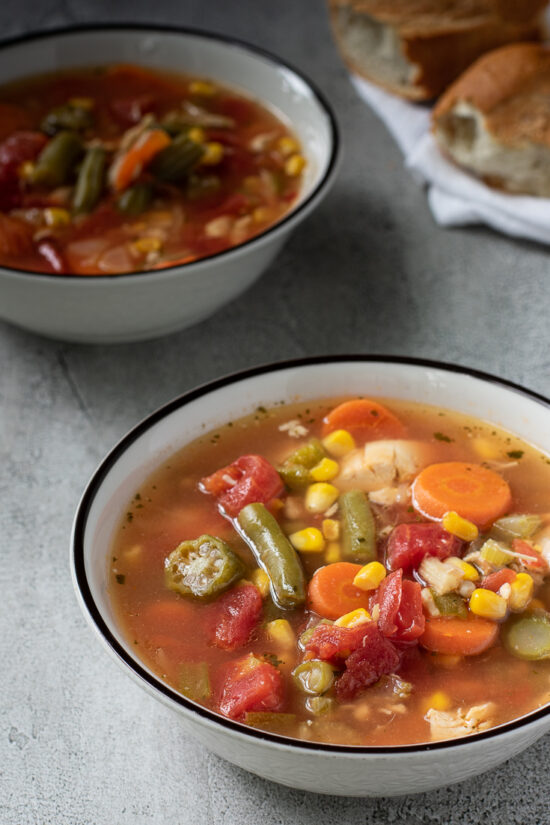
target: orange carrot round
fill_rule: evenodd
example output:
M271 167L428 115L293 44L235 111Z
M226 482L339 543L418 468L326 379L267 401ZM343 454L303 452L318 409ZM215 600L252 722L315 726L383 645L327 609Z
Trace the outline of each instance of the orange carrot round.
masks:
M111 169L110 178L113 189L118 192L127 188L149 162L163 149L170 144L170 137L161 129L150 129L140 135L130 147L116 159Z
M358 588L353 585L353 580L361 569L361 565L345 562L337 562L318 569L313 576L308 586L308 603L310 608L325 618L334 620L351 611L360 608L369 609L369 593Z
M455 511L462 517L471 521L482 529L487 527L495 520L509 511L512 503L512 496L510 488L506 481L493 471L479 465L462 462L446 462L431 465L422 470L414 481L412 489L414 506L424 516L430 519L440 520L447 511Z
M450 617L427 618L424 632L419 638L420 645L434 653L469 656L481 653L493 644L498 634L499 628L497 623L478 617L472 616L466 619Z
M380 438L395 438L402 437L405 432L404 426L398 418L385 407L377 402L367 399L356 399L344 402L336 407L326 415L323 421L323 436L335 430L342 429L349 431L358 440L363 442Z

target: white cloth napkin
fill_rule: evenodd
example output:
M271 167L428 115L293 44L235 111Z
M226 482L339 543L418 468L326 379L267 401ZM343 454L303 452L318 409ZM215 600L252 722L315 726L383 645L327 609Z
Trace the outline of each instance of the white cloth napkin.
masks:
M353 76L352 81L359 94L374 110L394 137L405 157L405 164L419 182L427 185L429 206L436 221L440 226L448 227L478 224L485 224L506 234L550 244L550 199L504 194L492 189L461 170L445 158L440 152L430 132L430 109L427 105L410 103L379 88L359 77Z

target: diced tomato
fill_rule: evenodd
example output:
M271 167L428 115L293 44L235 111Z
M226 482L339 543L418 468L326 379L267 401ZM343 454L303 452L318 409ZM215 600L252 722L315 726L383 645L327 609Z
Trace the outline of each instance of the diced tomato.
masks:
M278 473L267 460L258 455L244 455L226 467L222 468L210 476L201 479L200 486L202 490L215 496L218 500L218 506L223 513L234 519L246 505L257 502L266 504L272 499L280 495L284 489L282 481Z
M284 700L283 681L281 673L272 665L267 662L262 662L251 654L232 665L224 681L219 704L219 709L222 714L233 719L240 719L246 712L257 711L278 711L282 709Z
M353 652L363 644L367 626L375 623L365 622L352 628L323 624L317 626L305 647L306 651L313 658L321 659L337 666Z
M427 522L428 523L402 523L395 527L389 536L386 553L386 559L389 569L394 570L400 568L405 572L417 567L426 556L432 556L442 559L459 554L463 545L460 539L444 530L439 524Z
M399 653L391 642L385 638L375 624L371 622L365 625L362 646L350 654L346 660L344 673L337 681L335 687L336 695L339 701L349 701L355 697L379 679L382 675L394 672L399 665L400 661Z
M32 251L32 229L28 224L21 220L4 215L0 213L0 254L7 257L12 257L23 256Z
M116 98L109 102L109 109L117 120L124 126L130 126L139 122L147 112L155 111L155 99L153 95L149 94L142 94L129 97Z
M424 632L425 620L422 609L421 588L419 583L408 580L403 580L401 568L388 575L379 585L375 598L375 603L379 605L380 613L378 621L378 625L383 635L391 638L395 641L412 641L416 639Z
M263 603L260 591L253 585L249 584L234 588L221 596L211 607L210 624L212 629L211 636L212 643L217 647L228 650L233 650L247 643L261 616Z
M512 550L517 553L519 553L530 558L529 562L525 562L526 566L541 570L544 570L547 566L544 559L527 541L520 539L515 539L512 543Z
M508 568L503 568L484 577L481 583L482 588L497 592L503 584L513 582L517 575L516 572Z

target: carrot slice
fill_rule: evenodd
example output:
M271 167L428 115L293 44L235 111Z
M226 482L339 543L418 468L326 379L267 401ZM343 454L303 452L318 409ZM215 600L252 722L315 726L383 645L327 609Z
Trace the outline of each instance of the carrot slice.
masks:
M405 427L398 418L385 407L377 402L367 399L356 399L344 402L336 407L326 415L323 421L323 436L335 430L342 429L349 431L358 440L363 442L380 438L395 438L402 437L405 433Z
M110 171L110 179L113 189L118 192L127 188L149 162L163 149L170 144L170 137L161 129L150 129L140 135L134 143L114 161Z
M358 588L353 585L353 580L361 569L361 565L345 562L337 562L318 569L313 576L308 586L308 601L310 608L325 618L334 620L347 613L359 608L369 609L369 593Z
M493 644L498 634L499 627L497 623L478 617L472 617L464 619L451 617L427 618L424 632L419 638L420 645L429 650L436 653L468 656L481 653Z
M493 471L479 465L462 462L447 462L431 465L422 470L414 481L412 489L414 506L423 516L439 521L447 511L455 511L481 528L486 528L495 520L509 511L512 503L512 495L508 483Z

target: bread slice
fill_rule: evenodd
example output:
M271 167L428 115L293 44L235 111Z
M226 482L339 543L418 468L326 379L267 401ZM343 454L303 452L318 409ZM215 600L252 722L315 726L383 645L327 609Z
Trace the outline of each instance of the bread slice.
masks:
M548 0L330 0L332 24L343 56L352 70L392 92L412 100L428 100L437 96L465 69L478 57L487 51L511 42L537 40L541 37L540 14Z
M550 193L550 47L540 44L525 43L506 46L485 55L473 64L445 93L433 111L433 133L442 150L458 164L483 179L488 184L512 193L520 193L549 197Z

